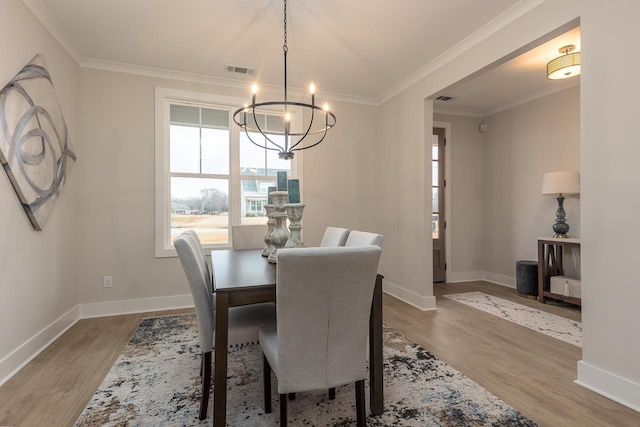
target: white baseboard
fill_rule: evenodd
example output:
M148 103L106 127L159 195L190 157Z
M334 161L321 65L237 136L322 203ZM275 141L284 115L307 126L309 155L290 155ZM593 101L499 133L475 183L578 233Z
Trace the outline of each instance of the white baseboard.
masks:
M447 272L447 283L456 283L474 281L478 281L483 280L484 274L482 271L473 271L469 272Z
M423 311L436 309L436 300L434 296L424 297L403 288L386 280L383 280L383 291L388 294L409 304Z
M494 273L484 271L483 274L483 280L496 284L516 289L516 278L508 276L501 275Z
M86 318L101 317L165 310L194 307L192 294L187 295L182 295L126 300L79 304L80 318Z
M472 271L470 272L450 272L447 276L447 283L458 283L472 281L485 281L504 286L516 289L516 281L515 277L506 276L484 271Z
M78 306L75 306L21 345L6 356L0 362L0 386L7 381L45 349L79 320L79 311Z
M575 383L580 385L634 410L640 412L640 384L634 382L627 379L579 360L577 367L577 379Z
M81 304L77 305L13 351L0 361L0 385L5 383L80 319L165 310L194 307L192 295L188 294L168 297L151 298Z

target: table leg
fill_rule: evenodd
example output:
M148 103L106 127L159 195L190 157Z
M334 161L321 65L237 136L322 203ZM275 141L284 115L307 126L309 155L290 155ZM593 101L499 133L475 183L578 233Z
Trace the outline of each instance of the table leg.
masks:
M369 328L369 337L370 353L369 358L370 380L370 408L373 415L381 415L384 410L383 357L383 342L382 307L382 280L383 276L377 274L375 285L371 310Z
M229 310L229 295L223 291L216 293L216 313L215 336L215 352L214 375L214 410L213 427L222 427L226 426L226 403L227 381L228 318Z
M538 301L541 303L545 303L544 290L545 281L547 266L545 256L545 244L539 241L538 244Z

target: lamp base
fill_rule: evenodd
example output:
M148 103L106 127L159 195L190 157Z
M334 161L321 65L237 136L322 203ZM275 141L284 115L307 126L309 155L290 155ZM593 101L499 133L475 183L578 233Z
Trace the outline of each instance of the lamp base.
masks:
M569 238L568 234L567 234L570 228L566 222L565 215L566 215L563 206L564 198L561 194L557 199L558 203L558 208L556 212L556 221L553 227L554 234L553 238Z

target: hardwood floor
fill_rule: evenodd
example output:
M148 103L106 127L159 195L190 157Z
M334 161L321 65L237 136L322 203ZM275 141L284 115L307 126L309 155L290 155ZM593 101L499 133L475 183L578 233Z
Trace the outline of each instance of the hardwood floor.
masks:
M576 376L576 362L581 359L581 349L571 345L442 297L446 294L480 290L486 293L576 320L580 320L580 309L562 304L543 304L516 296L515 290L485 282L469 282L458 284L433 285L438 309L424 313L386 294L384 301L384 317L387 324L422 346L543 426L640 426L640 414L573 383ZM178 310L81 320L11 379L0 388L0 426L71 426L93 394L143 317L186 312L191 310Z

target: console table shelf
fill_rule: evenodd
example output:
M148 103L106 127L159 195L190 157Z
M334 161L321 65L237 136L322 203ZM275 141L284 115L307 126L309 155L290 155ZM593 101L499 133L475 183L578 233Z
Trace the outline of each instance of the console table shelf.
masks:
M544 303L546 298L551 298L573 304L581 305L581 299L550 292L550 276L560 276L564 275L564 249L573 247L580 248L580 239L576 238L550 238L540 237L538 240L538 298L539 302Z

